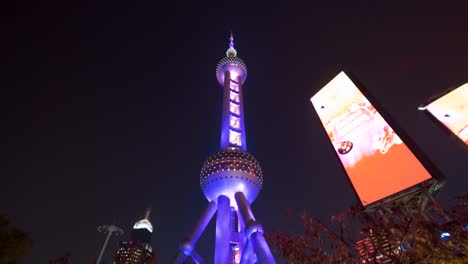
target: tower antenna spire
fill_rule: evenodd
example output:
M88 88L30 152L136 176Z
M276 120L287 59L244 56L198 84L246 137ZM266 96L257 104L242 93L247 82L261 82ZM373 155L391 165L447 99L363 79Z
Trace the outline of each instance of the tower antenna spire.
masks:
M230 37L229 41L230 39L229 47L226 53L226 56L229 57L235 57L237 56L237 52L235 48L234 47L234 39L232 31L231 32Z
M230 47L234 48L234 40L233 33L231 30L230 37L230 46L229 44L230 48L232 48Z

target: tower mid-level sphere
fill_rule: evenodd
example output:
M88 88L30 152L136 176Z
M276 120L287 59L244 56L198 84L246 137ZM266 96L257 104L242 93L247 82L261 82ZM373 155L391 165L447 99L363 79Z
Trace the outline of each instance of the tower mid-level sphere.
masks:
M255 200L262 186L263 180L263 175L258 161L249 153L233 147L229 147L209 157L203 165L200 177L200 181L201 187L208 201L216 201L220 195L224 195L230 199L230 205L237 209L234 196L236 192L243 192L247 200L251 203Z

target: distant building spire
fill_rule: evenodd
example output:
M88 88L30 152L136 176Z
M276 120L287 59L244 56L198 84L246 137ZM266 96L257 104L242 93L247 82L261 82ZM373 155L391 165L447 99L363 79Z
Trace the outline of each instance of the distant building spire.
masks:
M149 220L151 208L147 208L145 212L145 217L141 220L135 223L131 232L129 239L121 241L118 248L114 258L114 264L150 264L157 263L155 259L155 254L151 246L151 242L153 227Z
M137 222L134 224L133 229L146 229L150 232L153 232L153 227L150 221L149 222L149 217L151 212L151 208L148 208L145 213L145 217L141 220Z
M146 208L148 209L146 210L144 219L149 220L149 218L151 211L151 207L148 207L150 208Z

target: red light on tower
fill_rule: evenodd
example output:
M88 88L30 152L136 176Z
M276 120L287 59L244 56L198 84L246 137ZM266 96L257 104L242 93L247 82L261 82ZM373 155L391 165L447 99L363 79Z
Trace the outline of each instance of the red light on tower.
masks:
M233 262L231 263L236 264L240 264L241 258L240 250L239 245L236 244L232 246L232 256Z
M238 251L234 252L233 263L234 264L240 264L241 256L240 258L240 253L241 252Z

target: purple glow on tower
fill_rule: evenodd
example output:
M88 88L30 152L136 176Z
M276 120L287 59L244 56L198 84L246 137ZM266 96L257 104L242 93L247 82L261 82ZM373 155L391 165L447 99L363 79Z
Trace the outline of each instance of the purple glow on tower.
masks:
M240 98L240 84L234 81L232 79L230 83L229 98L229 106L230 110L229 117L229 145L234 147L238 147L242 148L245 144L245 137L242 137L245 132L241 130L243 130L241 114L241 110L242 108ZM235 76L231 73L232 78L236 79L239 76Z
M231 31L230 42L230 46L229 44L230 48L234 49L234 40L232 32Z
M199 257L195 258L194 253L195 244L214 213L213 203L217 203L216 232L214 260L214 264L239 263L254 263L256 258L262 263L275 263L267 244L263 236L263 228L256 222L249 205L255 201L263 185L263 175L259 162L247 151L243 105L243 92L242 87L247 75L247 68L244 62L237 56L237 52L234 47L234 39L231 33L229 47L224 58L219 62L216 71L218 81L223 88L223 97L220 151L210 156L203 164L200 177L200 186L211 205L202 217L189 240L180 246L181 251L177 257L175 263L183 263L187 256L191 256L197 263L201 263Z
M231 34L229 48L226 53L226 57L221 60L218 64L216 72L218 81L223 87L224 91L222 121L221 146L222 150L228 147L239 148L244 151L246 151L246 144L242 95L242 86L246 78L247 72L247 68L245 64L241 59L237 57L237 52L234 47L234 39Z

